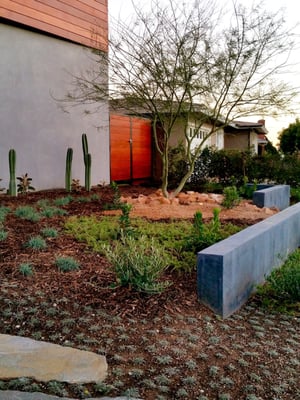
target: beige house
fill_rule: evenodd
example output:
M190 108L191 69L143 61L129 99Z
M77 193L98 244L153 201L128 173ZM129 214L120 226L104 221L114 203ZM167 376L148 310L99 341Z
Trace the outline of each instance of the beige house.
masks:
M210 135L212 125L206 122L199 128L200 123L196 120L190 120L185 128L184 120L178 120L173 127L172 132L169 143L171 147L177 147L180 143L187 144L187 136L190 140L192 137L191 148L192 151L202 143L202 147L210 147L212 146L218 149L224 148L224 133L222 128ZM183 134L186 128L186 138Z
M266 136L268 132L265 126L265 120L260 120L257 122L233 121L224 128L224 149L230 149L241 150L252 149L257 154L263 154L264 146L268 143Z

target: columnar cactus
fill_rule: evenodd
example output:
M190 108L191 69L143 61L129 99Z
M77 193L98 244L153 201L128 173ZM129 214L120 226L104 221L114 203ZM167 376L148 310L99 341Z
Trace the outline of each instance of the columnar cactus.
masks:
M82 135L82 141L83 155L85 167L85 190L90 191L91 187L91 155L88 151L88 145L87 136L84 132Z
M17 195L16 182L15 168L16 166L16 153L14 149L10 149L9 152L9 171L10 175L9 188L8 192L10 196L15 196Z
M85 190L90 191L91 187L91 155L89 152L85 157Z
M72 166L73 153L73 149L72 148L68 148L67 150L66 161L65 181L65 189L69 192L71 191L72 183L72 176L71 172Z

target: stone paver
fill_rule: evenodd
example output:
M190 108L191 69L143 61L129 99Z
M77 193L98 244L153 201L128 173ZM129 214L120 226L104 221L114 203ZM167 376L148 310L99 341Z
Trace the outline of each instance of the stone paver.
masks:
M29 393L17 391L0 391L0 400L78 400L76 399L65 398L39 393ZM113 398L109 397L93 398L89 398L89 400L142 400L140 399L135 399L131 397L130 398L126 397L122 396L124 397L117 397Z
M71 348L45 342L37 341L23 337L4 335L0 334L0 379L12 379L20 377L28 377L36 380L45 382L54 380L71 383L83 383L104 381L107 373L107 365L105 357L91 352Z

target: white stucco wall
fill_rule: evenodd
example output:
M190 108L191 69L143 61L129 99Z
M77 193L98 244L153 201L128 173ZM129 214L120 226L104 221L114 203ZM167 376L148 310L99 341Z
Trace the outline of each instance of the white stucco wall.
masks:
M11 148L16 149L16 176L22 175L27 172L32 179L32 184L37 190L64 187L65 177L65 162L67 147L73 147L73 153L72 176L84 185L84 167L81 140L82 133L87 133L89 148L92 158L92 185L110 181L109 136L109 125L108 102L103 102L99 112L86 115L83 111L87 109L92 110L90 106L69 107L65 113L53 98L63 98L71 87L72 75L78 75L89 68L93 62L90 50L78 45L59 39L0 23L0 169L1 187L8 187L9 176L8 153Z
M181 143L185 143L186 141L184 137L184 131L185 129L183 120L178 120L174 125L170 139L169 143L171 147L176 147ZM213 146L219 149L224 148L224 138L223 129L214 133L210 136L208 136L207 140L202 144L202 148ZM200 130L201 136L199 132L198 138L196 137L192 140L191 149L193 150L202 143L203 139L203 134L209 134L211 127L209 124L203 124ZM187 135L190 136L190 129L194 129L198 127L197 123L193 122L189 122L187 129Z

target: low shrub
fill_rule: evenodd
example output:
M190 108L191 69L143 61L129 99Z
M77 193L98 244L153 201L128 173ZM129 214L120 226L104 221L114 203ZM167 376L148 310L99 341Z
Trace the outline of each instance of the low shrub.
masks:
M30 206L19 206L15 211L15 216L16 216L23 219L28 220L32 222L38 222L41 218L40 214L38 213L36 209Z
M26 276L30 276L33 275L33 271L34 272L31 264L27 263L21 263L19 267L19 271L22 275L28 277Z
M297 250L289 256L285 263L280 268L273 270L269 276L268 276L264 285L258 287L257 294L261 297L263 304L271 306L284 311L288 308L293 308L294 305L299 308L300 296L300 250Z
M0 224L3 224L5 221L7 215L10 211L10 207L0 206Z
M236 186L227 186L229 187L225 187L223 191L224 197L222 204L223 207L228 208L232 208L237 205L239 204L240 200L239 194Z
M64 272L74 271L79 269L80 267L80 265L76 260L71 257L57 257L55 261L55 265L58 267L59 271Z
M55 216L62 216L67 214L67 211L54 206L47 206L41 210L41 215L44 217L51 218Z
M3 229L0 229L0 241L3 241L7 239L8 233L8 232Z
M255 180L254 179L253 184L248 184L248 179L246 176L244 179L244 182L242 186L240 186L238 192L240 196L247 199L251 199L253 198L253 194L257 189L257 180Z
M121 240L112 245L107 245L103 247L106 256L111 263L113 270L116 275L117 284L123 286L130 286L137 290L150 294L154 293L158 293L164 290L169 284L169 282L157 282L167 266L167 261L162 247L155 243L153 239L149 240L145 237L141 236L140 238L136 239L131 236L122 236Z
M42 235L47 238L49 237L50 238L54 238L58 236L58 233L56 229L54 228L48 227L46 227L42 229L41 232Z
M65 197L60 197L55 199L54 202L55 206L61 207L59 206L65 206L69 204L73 199L73 197L71 196L67 196Z
M216 208L213 212L213 218L211 222L207 224L204 224L202 218L202 214L200 211L195 213L193 227L190 236L188 236L184 244L183 249L186 251L192 251L194 254L233 234L237 232L242 229L238 227L231 224L227 224L224 226L222 226L219 217L220 209Z
M95 251L102 252L102 247L104 242L109 242L109 241L117 239L118 236L119 226L117 218L111 217L105 217L97 218L94 216L87 216L79 217L74 216L68 218L65 225L65 229L68 234L70 234L78 240L85 242L89 246Z
M34 236L36 237L31 237L27 243L26 242L26 247L28 247L34 250L42 250L46 248L47 246L47 245L44 239L40 236Z

